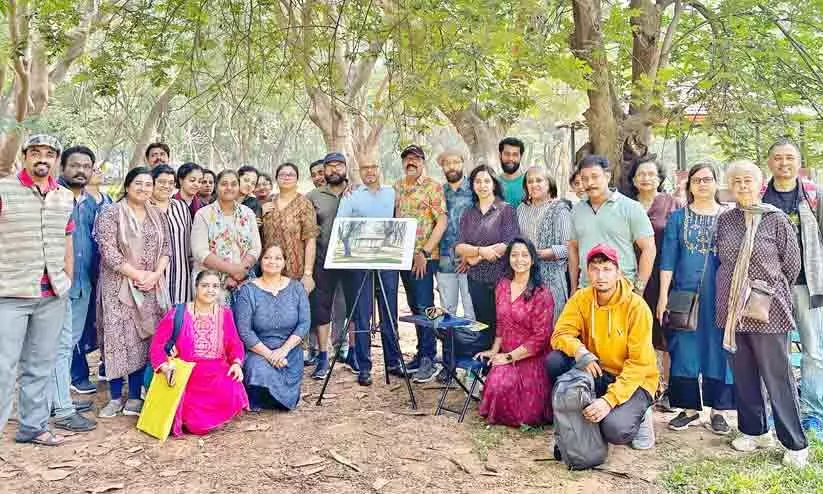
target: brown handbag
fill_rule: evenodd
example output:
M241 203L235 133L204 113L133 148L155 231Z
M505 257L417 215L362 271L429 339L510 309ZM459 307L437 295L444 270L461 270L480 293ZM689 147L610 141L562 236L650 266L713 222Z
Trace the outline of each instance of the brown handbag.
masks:
M775 289L766 282L761 280L752 280L750 284L743 312L743 317L760 322L768 323L770 309L774 295Z

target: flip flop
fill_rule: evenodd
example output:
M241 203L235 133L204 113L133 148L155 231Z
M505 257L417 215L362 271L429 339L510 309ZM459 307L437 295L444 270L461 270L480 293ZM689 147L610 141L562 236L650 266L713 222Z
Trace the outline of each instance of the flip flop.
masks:
M64 443L65 439L55 435L51 430L47 430L42 433L28 440L24 440L14 439L18 443L30 443L45 446L58 446ZM41 439L42 435L46 437L46 439Z

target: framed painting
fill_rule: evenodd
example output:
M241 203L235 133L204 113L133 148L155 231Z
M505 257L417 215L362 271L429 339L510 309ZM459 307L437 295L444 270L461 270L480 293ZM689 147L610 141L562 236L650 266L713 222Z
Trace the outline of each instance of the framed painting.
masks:
M324 266L325 269L360 270L410 270L412 266L416 236L417 220L409 218L336 218L333 225L332 232Z

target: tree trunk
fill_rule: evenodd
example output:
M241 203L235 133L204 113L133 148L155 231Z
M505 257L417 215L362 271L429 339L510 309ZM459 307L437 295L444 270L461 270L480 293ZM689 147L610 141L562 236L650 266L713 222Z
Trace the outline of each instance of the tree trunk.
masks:
M509 125L500 122L496 122L491 118L484 119L474 106L462 110L445 113L470 150L470 164L472 168L481 164L489 165L496 169L500 167L498 144L500 140L504 137Z
M135 168L144 164L145 148L150 142L156 131L156 127L161 116L166 110L171 97L173 96L176 79L168 85L158 97L144 121L140 135L135 143L133 152L129 162L129 169Z

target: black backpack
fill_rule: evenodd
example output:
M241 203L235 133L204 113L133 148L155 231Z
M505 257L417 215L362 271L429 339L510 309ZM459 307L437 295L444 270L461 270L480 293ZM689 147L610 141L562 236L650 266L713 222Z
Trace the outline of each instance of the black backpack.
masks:
M601 433L599 424L590 422L583 417L582 410L596 399L594 381L590 373L574 368L559 377L555 382L552 395L555 443L560 451L561 459L571 470L581 470L593 468L604 463L608 454L608 447Z

